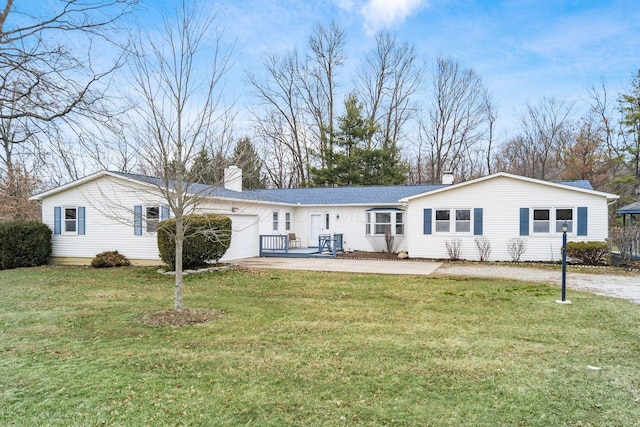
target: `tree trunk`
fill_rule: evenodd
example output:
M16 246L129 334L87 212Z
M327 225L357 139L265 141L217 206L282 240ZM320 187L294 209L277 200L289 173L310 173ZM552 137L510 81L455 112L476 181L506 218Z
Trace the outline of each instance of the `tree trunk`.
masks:
M179 312L183 312L183 254L184 232L184 226L182 217L176 217L176 225L175 248L176 255L175 264L175 276L174 299L174 311Z

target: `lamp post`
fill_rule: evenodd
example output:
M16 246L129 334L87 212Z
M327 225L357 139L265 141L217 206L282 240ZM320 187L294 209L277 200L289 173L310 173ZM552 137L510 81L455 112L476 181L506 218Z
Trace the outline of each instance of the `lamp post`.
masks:
M557 303L566 304L571 304L571 301L566 300L566 261L567 243L567 239L568 223L565 221L562 226L562 231L563 235L562 242L562 277L561 300L556 300Z

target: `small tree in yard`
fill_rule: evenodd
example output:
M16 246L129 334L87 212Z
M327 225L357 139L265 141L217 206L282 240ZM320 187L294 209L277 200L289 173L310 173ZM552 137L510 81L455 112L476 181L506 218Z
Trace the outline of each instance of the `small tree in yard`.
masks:
M220 134L228 130L228 112L223 108L222 95L223 80L231 64L230 57L232 49L223 46L221 33L215 28L216 15L207 14L208 5L182 1L173 13L166 13L162 28L156 32L140 32L133 40L132 74L133 102L136 106L133 110L130 126L131 138L135 145L144 155L148 170L160 179L155 181L156 189L167 202L175 222L173 234L176 255L175 260L174 310L180 313L183 309L183 257L185 237L190 229L188 214L193 213L204 198L195 183L201 181L190 173L190 169L201 150L220 141Z

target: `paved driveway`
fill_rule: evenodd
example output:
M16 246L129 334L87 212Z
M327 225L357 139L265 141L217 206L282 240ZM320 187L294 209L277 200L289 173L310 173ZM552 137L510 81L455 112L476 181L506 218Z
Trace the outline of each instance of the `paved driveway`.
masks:
M371 260L327 259L317 258L251 258L234 262L239 265L254 268L264 268L321 271L387 274L450 276L482 277L489 278L503 278L561 285L561 275L559 271L503 265L483 264L456 264L450 263ZM626 299L640 305L640 274L626 276L601 274L569 273L567 277L567 288L590 292L600 295Z
M387 274L422 275L430 275L441 266L441 263L435 262L416 262L373 260L357 260L322 258L282 258L264 257L262 258L253 258L235 261L233 263L246 267L299 270L320 271L343 272Z

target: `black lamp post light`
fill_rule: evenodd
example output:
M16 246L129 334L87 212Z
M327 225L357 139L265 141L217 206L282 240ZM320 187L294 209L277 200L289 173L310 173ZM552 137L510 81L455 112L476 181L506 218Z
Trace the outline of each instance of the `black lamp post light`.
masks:
M556 303L563 304L571 304L571 301L566 299L566 261L567 243L567 239L568 223L565 221L562 226L563 239L562 240L562 277L561 300L556 300Z

